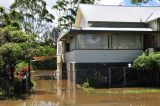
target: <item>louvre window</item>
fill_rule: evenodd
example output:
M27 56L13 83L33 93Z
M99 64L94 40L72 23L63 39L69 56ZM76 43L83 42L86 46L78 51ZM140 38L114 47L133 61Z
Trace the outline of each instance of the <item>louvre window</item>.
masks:
M109 34L111 35L103 34L105 35L97 34L80 34L82 35L77 35L76 42L76 49L142 49L143 47L143 40L141 35L123 34Z
M107 49L108 47L108 35L93 34L81 34L83 35L78 35L77 38L76 48L79 49Z
M142 49L142 44L143 46L142 39L141 37L143 36L137 35L129 35L119 34L115 34L117 35L112 35L112 40L111 38L112 42L112 45L111 43L112 47L110 48L115 49Z

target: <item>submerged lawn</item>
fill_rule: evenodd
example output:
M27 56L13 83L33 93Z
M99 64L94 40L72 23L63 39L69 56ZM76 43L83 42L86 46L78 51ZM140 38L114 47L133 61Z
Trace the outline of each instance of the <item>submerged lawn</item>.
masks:
M83 88L84 91L90 94L103 94L101 95L108 94L138 94L153 93L160 93L160 89L158 88L116 88L102 89L87 88Z

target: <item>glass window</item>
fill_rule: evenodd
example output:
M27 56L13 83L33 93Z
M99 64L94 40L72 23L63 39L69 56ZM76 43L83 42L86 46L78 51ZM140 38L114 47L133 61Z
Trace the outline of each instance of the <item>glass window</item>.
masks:
M77 39L76 48L79 49L104 49L108 48L108 36L106 35L92 34L85 34L81 35L77 35Z
M112 35L112 48L115 49L142 49L142 45L143 45L141 40L142 40L140 35L129 35L119 34L115 34L117 35Z

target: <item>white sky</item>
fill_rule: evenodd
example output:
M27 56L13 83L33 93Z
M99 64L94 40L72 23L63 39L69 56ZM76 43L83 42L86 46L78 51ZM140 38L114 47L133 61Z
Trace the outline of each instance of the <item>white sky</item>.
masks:
M9 8L9 6L15 1L13 0L0 0L0 6L2 6L8 8ZM50 9L51 9L51 8L56 1L57 0L46 0L47 4L47 8Z
M122 0L101 0L101 2L100 0L98 4L111 5L118 5L124 1Z
M130 0L101 0L97 3L99 4L108 5L132 5L130 2ZM9 8L9 6L15 1L13 0L0 0L0 6L2 6L8 8ZM57 0L46 0L47 4L47 8L50 12L54 12L51 10L51 8L53 5ZM150 0L150 2L144 5L148 6L147 5L151 6L155 5L153 6L160 5L160 1L158 0Z
M111 5L118 5L122 2L124 1L122 0L101 0L101 2L100 0L98 4ZM0 0L0 6L2 6L8 8L9 8L9 6L15 1L13 0ZM46 0L48 9L50 10L53 5L56 1L57 0Z

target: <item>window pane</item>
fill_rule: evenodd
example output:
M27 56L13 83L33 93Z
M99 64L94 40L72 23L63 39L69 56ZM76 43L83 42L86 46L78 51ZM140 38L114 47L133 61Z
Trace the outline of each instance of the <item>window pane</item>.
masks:
M85 49L85 36L83 35L77 35L76 48L79 49Z
M141 49L142 48L141 37L140 35L126 35L118 34L116 35L112 35L112 48L115 49Z
M78 35L77 37L76 48L79 49L104 49L108 48L108 36L106 35L92 34L86 34L82 35Z

